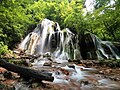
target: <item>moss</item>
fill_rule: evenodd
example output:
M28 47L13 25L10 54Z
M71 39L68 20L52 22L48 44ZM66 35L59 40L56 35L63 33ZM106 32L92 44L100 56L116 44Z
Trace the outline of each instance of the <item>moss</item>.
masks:
M0 85L0 90L1 90L5 89L5 85L1 84Z
M99 64L102 65L104 65L112 68L119 67L120 67L120 60L99 60Z
M23 59L19 60L9 59L8 62L12 64L20 65L24 65L25 64L25 60L21 60Z

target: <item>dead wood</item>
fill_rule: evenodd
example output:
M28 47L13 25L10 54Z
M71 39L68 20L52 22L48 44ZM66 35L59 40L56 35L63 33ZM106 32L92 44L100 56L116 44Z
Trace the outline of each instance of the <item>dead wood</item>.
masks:
M40 71L32 69L29 69L29 68L16 65L6 62L4 59L0 59L0 66L8 70L9 71L11 71L17 73L22 77L26 79L34 79L36 81L40 81L44 80L49 81L53 81L54 79L55 78L51 76L50 73Z

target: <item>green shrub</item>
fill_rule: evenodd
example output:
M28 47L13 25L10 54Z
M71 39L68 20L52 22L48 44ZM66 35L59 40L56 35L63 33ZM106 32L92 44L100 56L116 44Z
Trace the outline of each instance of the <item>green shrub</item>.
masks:
M0 42L0 55L3 55L9 52L8 47L6 44L5 46L3 42Z

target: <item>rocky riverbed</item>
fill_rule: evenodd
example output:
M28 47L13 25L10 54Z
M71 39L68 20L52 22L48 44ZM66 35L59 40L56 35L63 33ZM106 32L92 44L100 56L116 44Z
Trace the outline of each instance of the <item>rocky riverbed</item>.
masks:
M45 81L44 80L41 82L36 82L32 80L25 80L16 73L8 71L5 69L1 67L0 68L0 90L120 90L120 67L111 67L104 63L104 64L95 60L82 60L79 62L65 62L61 64L55 63L56 62L47 61L44 63L43 64L41 60L39 63L39 65L36 63L32 63L32 67L27 67L30 68L42 71L50 72L54 76L54 80L53 82Z

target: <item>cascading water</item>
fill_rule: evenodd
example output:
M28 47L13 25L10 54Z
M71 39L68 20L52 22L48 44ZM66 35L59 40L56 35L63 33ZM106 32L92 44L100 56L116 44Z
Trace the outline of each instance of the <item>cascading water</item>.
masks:
M95 45L96 53L98 57L98 59L120 59L120 54L117 48L109 41L103 41L95 35L94 34L90 34L94 44Z
M78 36L71 32L68 28L61 30L59 24L56 22L51 21L47 19L45 19L40 23L42 24L38 24L36 28L32 31L34 32L29 33L20 45L19 48L21 50L25 52L25 54L32 55L42 55L48 53L50 54L53 59L57 62L64 62L60 60L62 60L77 59L82 59L82 58L81 53L84 55L86 54L87 59L120 59L120 55L117 49L112 43L107 41L103 41L97 37L97 36L93 34L89 34L84 36L85 38L84 43L86 43L86 46L84 46L85 48L84 47L83 49L84 53L81 52L80 54L80 48L82 48L82 47L79 46ZM74 43L73 41L74 39ZM84 45L80 45L82 46Z
M73 34L68 28L61 30L58 23L56 22L51 21L47 19L45 19L40 23L42 24L38 24L36 28L32 32L27 35L21 44L20 43L19 49L25 52L25 54L30 55L39 55L43 56L45 54L50 54L52 58L53 61L47 57L37 57L32 64L34 68L45 71L47 70L51 73L54 78L53 84L60 85L63 87L67 87L68 89L65 90L69 90L93 90L93 89L94 88L100 87L101 90L102 86L104 83L97 75L91 75L90 72L96 69L91 68L87 68L80 65L72 64L67 63L67 62L68 60L69 59L82 59L82 57L80 51L81 48L86 52L82 54L89 54L88 60L90 57L90 59L94 58L94 55L97 55L98 59L105 59L103 58L110 59L114 58L116 59L120 59L119 53L112 43L107 41L103 41L96 36L92 34L88 34L88 36L83 36L86 38L83 40L86 45L83 44L84 48L83 48L79 45L80 43L78 35ZM23 89L29 90L29 87L25 85L24 84L18 83L15 88L17 90L22 88ZM105 83L106 87L107 86L112 85L109 83ZM52 62L55 60L56 63L57 61L57 64ZM93 88L92 89L88 89L92 86L93 86ZM85 83L87 83L86 85L82 85ZM45 63L47 63L46 67L45 64ZM66 63L62 63L65 62L66 62ZM117 87L120 85L116 86ZM90 80L90 84L89 82Z
M36 28L35 28L33 32L29 33L27 36L20 45L19 48L19 49L24 50L26 54L32 55L36 55L48 53L48 52L52 54L50 55L57 60L64 60L73 59L77 59L78 56L80 60L81 58L81 56L79 51L77 47L78 46L76 42L75 46L72 40L73 36L74 38L75 36L68 28L61 30L60 29L59 24L56 22L51 21L47 19L44 19L41 24L38 24ZM75 55L76 54L78 55Z

